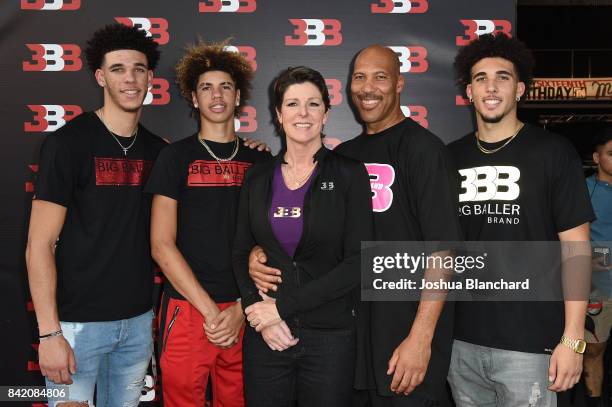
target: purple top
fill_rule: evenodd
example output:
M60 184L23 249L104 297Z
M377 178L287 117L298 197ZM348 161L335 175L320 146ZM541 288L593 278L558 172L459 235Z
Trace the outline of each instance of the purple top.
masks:
M304 198L315 173L316 173L316 168L307 181L299 188L295 190L290 190L286 185L283 178L280 165L278 165L275 170L272 183L272 196L269 217L273 233L281 245L289 256L293 257L301 237L303 229L303 208Z

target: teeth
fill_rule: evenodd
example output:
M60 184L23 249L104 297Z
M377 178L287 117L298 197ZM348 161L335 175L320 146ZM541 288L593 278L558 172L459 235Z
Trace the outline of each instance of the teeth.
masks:
M135 95L139 92L136 90L126 90L122 92L125 93L129 95Z
M366 105L373 105L379 102L378 101L377 99L368 99L366 100L362 100L362 103Z
M296 123L295 126L299 128L307 128L311 127L311 124L307 123Z
M496 105L500 103L502 101L498 100L484 100L484 103L488 105Z

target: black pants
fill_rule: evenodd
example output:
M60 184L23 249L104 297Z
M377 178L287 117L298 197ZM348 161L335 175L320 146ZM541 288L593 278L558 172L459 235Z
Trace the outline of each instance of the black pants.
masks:
M247 407L292 407L296 405L300 407L327 406L339 407L352 406L352 386L354 375L355 345L355 333L353 329L339 330L300 329L292 328L292 334L300 339L297 345L281 352L271 350L260 335L247 325L243 345L244 380L245 386L245 399Z
M437 402L425 399L413 394L406 396L401 395L388 397L379 395L376 390L356 390L353 395L353 407L438 407L444 405Z

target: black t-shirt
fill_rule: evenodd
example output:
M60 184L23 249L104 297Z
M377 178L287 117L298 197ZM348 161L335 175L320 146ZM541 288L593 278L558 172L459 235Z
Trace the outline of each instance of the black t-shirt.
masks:
M363 134L339 146L337 152L365 163L369 173L373 195L374 225L374 239L380 241L462 241L457 213L457 183L456 170L444 145L437 137L411 120L407 119L377 134ZM377 388L379 393L385 395L395 395L389 389L392 377L387 375L388 362L394 350L409 333L418 307L418 302L373 302L361 304L367 309L360 310L359 329L362 335L365 323L366 338L359 337L356 384L359 388ZM447 303L437 325L432 347L431 359L424 381L414 392L434 401L444 392L452 344L453 304Z
M270 153L257 151L244 146L238 139L239 151L231 161L220 161L221 165L210 155L199 141L197 134L167 146L161 153L154 167L146 187L146 192L166 196L178 201L176 244L202 286L216 303L234 301L240 296L233 272L231 258L240 189L247 170L252 164L272 158ZM235 142L219 143L207 140L206 142L216 156L221 158L231 156L235 146ZM170 297L184 299L167 280L164 290Z
M64 206L68 209L55 254L57 269L57 301L60 320L78 322L119 320L136 316L151 308L153 278L149 242L150 198L142 193L144 183L159 152L166 143L140 125L135 141L126 156L100 120L92 111L79 116L45 139L41 150L35 198ZM130 141L120 140L127 147Z
M465 239L472 241L558 241L558 233L575 227L594 219L579 157L568 140L539 128L527 124L507 146L492 154L484 154L478 150L473 132L449 145L461 177L460 206L460 219ZM461 302L456 305L455 338L483 346L533 353L549 353L558 343L564 329L564 313L563 302ZM496 143L483 143L487 149L493 149L502 145L506 140ZM494 210L504 204L510 210Z

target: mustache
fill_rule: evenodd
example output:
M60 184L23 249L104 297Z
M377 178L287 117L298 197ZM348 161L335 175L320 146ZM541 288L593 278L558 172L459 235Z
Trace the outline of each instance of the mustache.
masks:
M357 95L357 97L360 101L367 100L382 100L382 96L372 93L361 93Z

